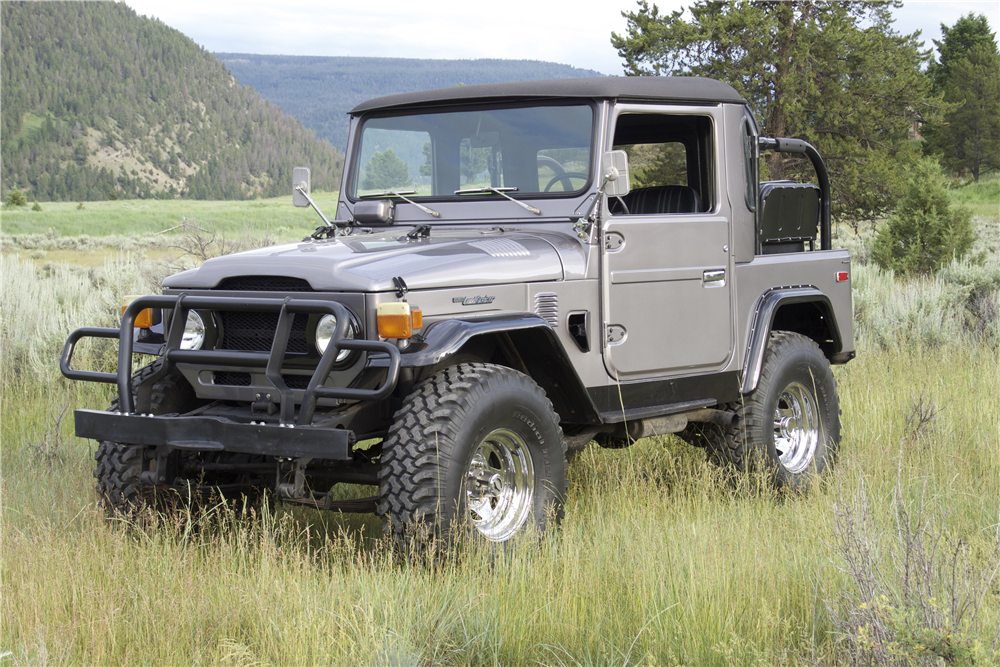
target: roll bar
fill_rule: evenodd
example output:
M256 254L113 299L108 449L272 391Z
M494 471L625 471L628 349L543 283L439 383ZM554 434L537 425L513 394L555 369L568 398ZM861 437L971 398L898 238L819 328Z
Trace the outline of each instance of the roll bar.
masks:
M831 189L828 172L821 156L814 146L800 139L788 138L776 138L760 137L757 142L760 150L772 150L776 152L797 153L804 153L810 160L817 174L822 197L820 214L821 232L821 250L830 250L832 246L831 239Z

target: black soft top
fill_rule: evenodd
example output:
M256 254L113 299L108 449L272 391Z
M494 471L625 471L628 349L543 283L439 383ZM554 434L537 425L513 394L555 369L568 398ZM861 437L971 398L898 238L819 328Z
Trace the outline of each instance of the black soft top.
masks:
M700 77L606 77L542 80L461 86L385 96L366 101L349 112L355 114L375 110L411 107L430 107L461 102L477 103L515 98L534 99L561 98L613 98L625 101L657 101L687 104L698 103L744 103L743 98L728 84L716 80Z

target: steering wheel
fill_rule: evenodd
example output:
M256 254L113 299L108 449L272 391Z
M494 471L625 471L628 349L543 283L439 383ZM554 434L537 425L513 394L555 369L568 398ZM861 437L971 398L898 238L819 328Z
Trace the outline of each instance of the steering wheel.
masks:
M536 159L539 167L545 166L552 170L557 175L565 173L565 170L559 161L547 155L538 155Z
M570 179L575 178L583 179L585 182L588 177L588 174L577 172L564 172L553 177L544 188L543 192L548 192L554 184L561 181L564 182L563 191L571 191L572 187L572 184Z

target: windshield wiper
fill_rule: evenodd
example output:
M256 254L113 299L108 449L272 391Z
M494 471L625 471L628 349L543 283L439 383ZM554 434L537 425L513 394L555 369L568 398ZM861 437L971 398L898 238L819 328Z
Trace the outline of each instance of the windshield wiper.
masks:
M416 190L404 191L387 190L382 192L359 195L359 198L379 197L392 196L398 197L404 201L413 205L424 212L431 215L436 218L441 218L440 213L411 200L403 195L411 195L416 193Z
M457 190L453 193L457 195L466 194L476 194L491 193L500 195L531 212L537 215L543 215L540 210L526 203L508 196L505 192L518 191L517 187L504 187L500 188L489 186L477 188Z

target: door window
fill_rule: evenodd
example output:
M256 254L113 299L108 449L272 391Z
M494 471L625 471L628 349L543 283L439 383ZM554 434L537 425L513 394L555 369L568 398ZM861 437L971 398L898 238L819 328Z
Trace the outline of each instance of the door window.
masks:
M713 150L712 145L712 120L704 116L628 113L618 117L613 144L615 149L625 150L629 157L630 194L610 201L611 213L636 215L700 213L714 209L714 195L711 174Z

